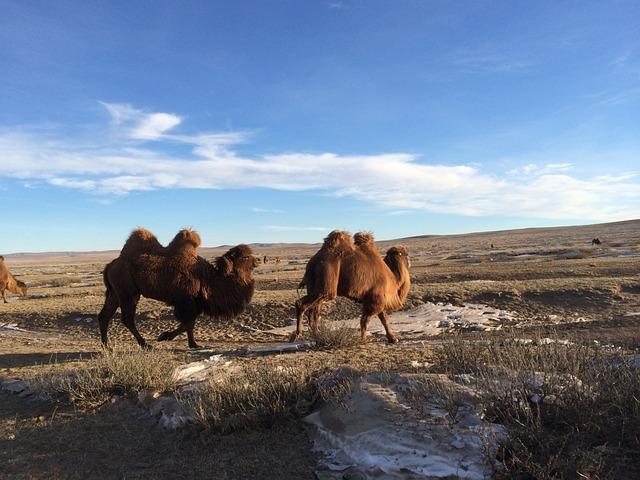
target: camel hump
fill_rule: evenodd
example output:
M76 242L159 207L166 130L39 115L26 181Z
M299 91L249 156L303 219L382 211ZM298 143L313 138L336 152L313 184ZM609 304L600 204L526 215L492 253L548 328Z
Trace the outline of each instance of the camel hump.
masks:
M357 247L362 248L375 248L374 238L371 232L357 232L354 236L354 242Z
M332 249L346 248L351 249L353 248L353 242L350 234L345 231L335 230L330 232L324 240L323 248Z
M170 253L176 253L185 249L191 249L196 250L201 244L201 237L196 231L189 228L190 229L183 229L179 231L167 247Z
M149 231L143 228L137 228L131 233L121 251L120 255L129 257L136 256L143 254L159 253L163 252L164 249L155 236Z

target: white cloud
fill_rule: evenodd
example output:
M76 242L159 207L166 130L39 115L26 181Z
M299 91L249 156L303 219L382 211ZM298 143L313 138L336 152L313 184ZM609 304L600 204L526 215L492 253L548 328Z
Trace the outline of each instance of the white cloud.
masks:
M258 207L254 207L250 210L255 213L284 213L284 210L278 209L267 209Z
M104 102L100 102L106 109L110 115L112 120L112 124L117 128L123 128L127 136L133 139L142 140L151 140L160 139L164 133L170 130L181 123L182 119L176 115L168 113L146 113L127 104L115 104Z
M148 114L127 105L105 104L110 113L115 128L123 129L125 136L117 136L105 145L97 132L95 146L88 147L86 142L55 139L51 133L0 131L0 176L18 178L28 182L40 182L62 188L70 188L101 195L124 195L130 192L172 188L211 189L263 188L292 191L312 191L339 197L349 197L379 205L388 211L411 210L479 216L516 216L555 219L615 220L640 216L640 183L636 172L621 172L607 177L583 178L568 174L574 164L566 161L567 155L547 155L548 159L559 158L563 161L542 164L527 163L503 176L484 172L481 165L432 165L408 153L387 153L371 155L354 155L293 153L250 156L240 155L234 146L247 141L248 135L244 132L208 133L193 135L164 133L179 124L175 115L159 113ZM176 149L165 148L175 142L187 147L191 153L174 153ZM254 207L254 213L282 213L278 211ZM272 229L295 227L272 225ZM301 227L319 229L323 227Z
M549 163L551 164L546 164L545 167L544 171L546 172L553 171L565 171L569 170L573 168L573 164L571 163Z

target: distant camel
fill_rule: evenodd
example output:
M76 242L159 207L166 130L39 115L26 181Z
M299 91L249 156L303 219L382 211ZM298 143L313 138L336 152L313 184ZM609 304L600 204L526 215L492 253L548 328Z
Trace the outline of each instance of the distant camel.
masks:
M5 290L8 290L13 293L24 297L27 293L27 287L25 283L21 281L16 279L9 271L6 266L4 262L4 257L0 255L0 294L4 302L4 303L8 303L5 297Z
M597 238L593 238L591 242L592 245L601 245L601 243L600 239L596 237Z
M140 296L162 301L174 307L174 315L181 324L176 330L164 332L159 336L158 341L171 340L181 333L187 332L189 348L198 348L193 331L196 319L202 313L218 318L231 318L241 313L250 302L254 291L254 280L251 274L258 262L247 245L242 244L232 248L213 264L198 256L196 251L200 243L200 236L192 230L181 230L167 247L163 247L152 233L144 229L137 229L132 233L122 249L120 256L105 267L103 274L106 291L105 303L98 317L102 342L108 346L108 327L117 309L121 309L122 321L135 337L139 345L144 348L148 345L135 326L135 312Z
M352 239L349 233L335 230L325 238L323 246L308 262L304 276L298 288L307 287L307 294L296 302L297 323L295 332L292 336L292 341L302 336L302 320L304 313L308 311L310 329L317 330L319 319L319 310L322 303L340 296L348 298L363 305L360 326L362 341L366 340L367 329L371 316L377 315L384 326L388 342L396 344L397 338L389 329L387 312L401 308L408 294L410 286L409 261L407 249L401 245L389 248L383 261L376 248L372 234L357 232Z

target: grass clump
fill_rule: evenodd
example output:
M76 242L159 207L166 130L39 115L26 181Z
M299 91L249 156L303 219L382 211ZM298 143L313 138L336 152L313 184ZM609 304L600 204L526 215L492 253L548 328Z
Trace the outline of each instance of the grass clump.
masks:
M552 339L525 340L516 338L492 339L473 343L458 339L445 343L436 353L437 362L452 379L464 374L474 382L483 403L487 421L505 424L510 435L501 448L499 458L504 467L502 477L547 479L568 478L636 478L640 471L640 375L634 364L623 357L613 357L598 347L578 345Z
M329 350L354 346L361 343L359 330L340 325L335 325L330 322L320 322L316 330L311 329L309 335L314 348L318 350Z
M199 388L178 394L178 399L193 411L200 423L218 431L225 432L267 425L286 417L296 417L308 413L313 403L315 388L313 381L304 367L255 365L247 364L224 376L219 376L210 380Z
M62 370L40 375L31 380L31 388L53 398L64 394L74 403L87 407L94 407L104 403L112 394L122 394L152 389L162 392L171 391L176 383L174 372L177 363L170 353L159 350L146 351L138 349L134 350L123 350L105 351L87 361L81 368L70 370Z

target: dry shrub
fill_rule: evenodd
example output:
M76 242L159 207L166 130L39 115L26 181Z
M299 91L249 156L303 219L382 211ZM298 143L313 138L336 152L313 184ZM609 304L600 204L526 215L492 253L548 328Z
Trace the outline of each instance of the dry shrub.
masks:
M91 359L79 369L67 370L60 368L56 371L40 375L31 380L29 387L52 398L65 394L72 402L87 407L97 406L105 402L111 395L152 389L162 392L171 391L175 385L174 371L177 363L170 353L160 350L146 351L138 349L134 350L124 350L104 351Z
M471 374L466 378L474 382L480 393L488 421L505 424L509 431L509 438L502 447L500 457L505 469L502 475L506 478L534 478L539 479L572 478L636 478L640 457L640 375L634 365L597 347L569 344L557 339L538 339L531 342L512 338L472 342L456 339L444 344L436 353L438 364L453 378L461 374Z
M317 330L310 330L309 335L315 349L320 350L328 350L348 347L357 345L361 343L358 329L351 328L341 325L332 324L331 322L326 321L320 322Z
M315 396L314 383L304 367L256 365L246 365L228 375L215 377L196 389L178 393L178 399L192 409L200 423L219 431L224 432L267 425L281 418L292 416L296 417L309 412Z

